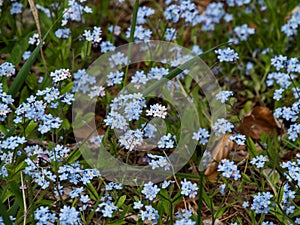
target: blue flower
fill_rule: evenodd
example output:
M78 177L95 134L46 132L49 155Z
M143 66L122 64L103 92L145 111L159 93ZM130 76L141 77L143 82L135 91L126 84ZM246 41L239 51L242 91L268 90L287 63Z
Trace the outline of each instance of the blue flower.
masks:
M40 225L45 225L54 224L57 218L55 214L50 211L48 206L46 207L42 206L35 210L34 215L34 219L38 222L35 224Z
M198 188L197 184L195 183L190 182L192 181L187 181L185 178L184 181L181 181L181 186L182 184L181 190L181 194L185 196L189 196L189 198L195 198L197 194Z
M141 86L146 84L148 80L148 79L144 71L137 71L132 77L131 83L133 83L135 88L139 89Z
M123 54L125 53L118 52L116 53L111 55L109 58L110 67L113 68L120 66L126 65L128 60L128 57Z
M237 61L237 60L239 57L237 53L232 49L228 47L228 48L223 49L219 49L215 50L215 52L218 56L216 57L218 58L220 62L233 62Z
M87 13L92 13L92 9L90 7L81 5L80 3L85 1L78 1L81 2L79 3L76 1L72 0L68 0L68 7L64 9L63 14L63 19L61 25L64 26L68 23L69 20L72 21L80 22L82 20L84 12Z
M157 186L155 183L155 185L150 181L146 184L145 184L142 190L142 192L148 200L152 201L156 196L160 190Z
M271 199L274 196L269 192L260 192L256 195L254 195L253 204L252 202L251 209L253 210L257 213L261 213L266 214L270 211Z
M147 75L149 80L152 79L160 80L161 78L169 73L169 69L167 68L152 67Z
M210 136L209 131L204 128L199 128L198 132L194 132L193 135L192 139L195 140L197 140L201 145L205 145L208 141L208 139Z
M223 3L219 2L212 2L207 6L205 11L200 15L199 22L203 23L203 25L201 29L205 31L211 31L215 29L215 25L220 23L220 21L225 14L225 11L223 7Z
M234 29L235 34L236 34L239 39L239 40L244 41L246 41L250 35L254 34L255 32L254 28L249 28L247 24L245 24L241 26L236 26Z
M165 9L164 14L164 15L167 20L171 20L173 23L177 23L179 21L180 17L180 13L181 11L179 6L174 4L173 4L169 6Z
M230 136L229 141L234 141L236 144L242 146L240 145L245 145L246 137L245 135L239 134L232 134L234 135Z
M4 63L0 65L0 77L4 76L6 77L10 77L15 74L15 67L12 63L8 62L4 62Z
M93 76L88 75L85 69L80 69L82 70L79 70L73 74L74 80L74 86L72 87L72 91L75 92L81 92L85 94L89 91L90 91L91 85L94 85L96 82L96 78Z
M171 133L168 133L168 134L161 137L157 144L158 146L158 148L173 148L176 146L174 146L176 138L176 137L174 134L172 137Z
M149 163L149 164L153 170L157 168L163 168L165 170L170 170L171 164L170 166L170 162L169 162L166 157L155 155L149 153L148 155L147 153L147 157L149 157L151 159Z
M144 205L140 202L142 201L137 201L139 202L134 202L133 209L141 209Z
M61 224L72 225L81 224L80 213L73 207L68 206L64 205L63 208L60 209L59 218L59 223Z
M220 103L224 103L229 100L227 99L234 94L233 93L232 91L231 91L221 91L216 95L216 99L220 101L222 102Z
M116 84L121 84L123 79L124 73L123 71L119 72L121 71L117 71L113 72L110 72L107 76L107 86L112 86Z
M268 160L267 156L261 155L260 155L256 157L251 160L251 164L256 166L258 168L263 168L265 163L269 161Z
M55 81L55 83L66 79L71 77L71 73L70 73L69 69L57 69L59 70L55 70L55 71L50 73L50 78L51 76L54 83Z
M140 210L139 216L140 216L143 221L147 220L151 221L152 224L156 224L158 220L159 217L158 212L157 210L150 205L147 205L145 206L146 210Z
M136 21L137 24L145 24L146 22L146 18L154 14L155 13L155 9L154 11L153 9L146 6L141 6L143 7L139 7Z
M289 37L296 35L297 35L297 30L300 24L300 13L299 11L295 11L292 16L287 22L288 23L284 24L281 28L281 31L287 35Z
M226 184L221 184L219 187L220 192L222 195L223 197L225 194L225 192Z
M225 134L227 132L231 132L233 127L235 126L226 120L227 119L221 118L216 121L212 127L213 131L215 132L216 136L220 136L221 134Z
M25 51L22 56L22 58L25 62L31 55L31 51Z
M110 51L114 51L116 48L111 42L107 41L102 41L100 45L101 53L106 53Z
M67 39L71 33L71 30L68 28L61 28L55 31L55 36L58 38L63 39Z
M287 57L282 55L277 55L279 56L276 56L272 58L271 59L271 65L273 65L276 69L277 71L286 67L287 59Z
M13 2L11 6L10 13L11 15L18 14L22 13L22 9L23 5L22 3L14 2L14 4Z
M91 42L95 45L99 44L100 43L102 39L101 35L102 33L102 29L100 27L94 26L92 33L91 30L84 30L84 34L83 35L86 39L86 40Z
M278 101L282 98L282 94L284 90L284 89L281 88L274 91L273 99L277 101Z
M237 167L237 165L233 164L235 163L227 159L222 159L219 164L218 167L217 171L222 172L222 176L224 176L226 178L234 178L234 180L238 180L241 176L240 172Z
M261 225L276 225L276 224L270 221L264 221L264 223L263 221Z
M165 40L167 41L171 41L176 39L177 33L176 29L174 28L167 28L166 31L165 36Z

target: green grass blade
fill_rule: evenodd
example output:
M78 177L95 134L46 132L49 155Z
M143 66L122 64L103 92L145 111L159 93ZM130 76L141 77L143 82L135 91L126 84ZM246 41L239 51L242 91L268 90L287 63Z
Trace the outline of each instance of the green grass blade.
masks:
M30 57L24 64L18 73L12 84L9 89L9 94L10 94L14 97L16 97L17 94L21 88L26 78L29 73L32 66L36 59L38 54L39 54L39 48L38 45L32 53Z

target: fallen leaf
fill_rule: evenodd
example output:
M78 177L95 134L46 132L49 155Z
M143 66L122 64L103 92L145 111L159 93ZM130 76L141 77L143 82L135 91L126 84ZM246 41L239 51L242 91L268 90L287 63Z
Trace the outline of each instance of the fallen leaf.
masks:
M212 157L213 157L214 162L210 163L208 167L206 169L204 173L205 176L209 179L214 179L216 178L218 174L217 169L218 165L218 161L220 161L223 159L228 157L229 151L230 151L235 148L235 143L231 141L229 141L229 139L232 135L231 134L221 135L216 145L216 146L214 149Z
M278 122L273 115L273 114L269 108L261 106L258 106L253 109L249 114L243 117L240 124L237 128L238 132L242 133L243 134L256 140L260 139L263 132L267 134L274 134L276 131L279 135L281 133L281 129L279 124Z

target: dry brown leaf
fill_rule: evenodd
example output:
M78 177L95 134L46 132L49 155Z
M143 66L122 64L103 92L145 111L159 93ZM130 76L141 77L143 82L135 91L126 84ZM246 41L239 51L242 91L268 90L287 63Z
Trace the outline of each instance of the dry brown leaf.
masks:
M219 161L223 159L228 157L229 151L230 151L235 148L235 143L231 141L229 141L229 138L233 135L229 134L225 134L227 135L222 135L219 139L219 140L214 150L213 157L214 161ZM214 179L216 178L218 174L217 170L218 164L218 162L212 162L207 168L204 173L205 176L209 179Z
M273 134L276 132L280 134L281 130L279 124L273 115L273 114L269 108L261 106L258 106L253 109L249 115L244 116L237 130L241 133L245 135L254 139L258 140L261 138L261 134L264 132L268 134Z

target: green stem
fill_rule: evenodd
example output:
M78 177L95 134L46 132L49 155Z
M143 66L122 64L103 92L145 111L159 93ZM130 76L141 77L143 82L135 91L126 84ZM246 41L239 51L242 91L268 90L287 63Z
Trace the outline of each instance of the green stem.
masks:
M201 212L202 214L202 205L203 191L203 187L204 173L202 170L200 173L199 188L199 192L198 207L197 225L201 225L203 224L202 219Z

